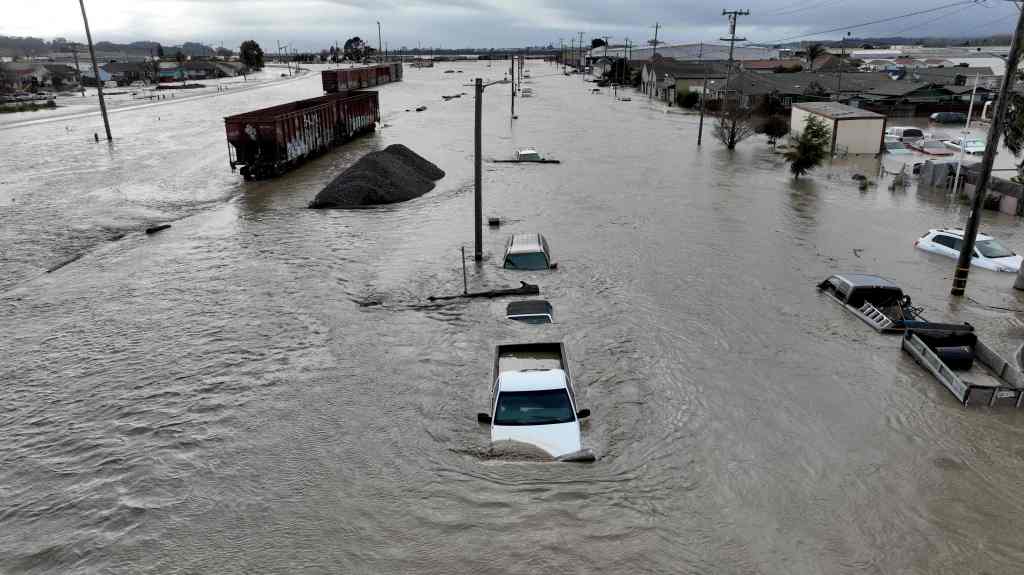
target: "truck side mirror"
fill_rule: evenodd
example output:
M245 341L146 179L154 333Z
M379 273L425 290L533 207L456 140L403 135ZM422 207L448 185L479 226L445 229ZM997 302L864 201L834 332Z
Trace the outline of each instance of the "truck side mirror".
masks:
M585 408L583 409L582 409L577 412L577 416L579 419L583 419L588 417L591 415L591 411L589 409Z
M486 413L478 413L477 416L478 423L483 424L490 424L492 420L490 415Z

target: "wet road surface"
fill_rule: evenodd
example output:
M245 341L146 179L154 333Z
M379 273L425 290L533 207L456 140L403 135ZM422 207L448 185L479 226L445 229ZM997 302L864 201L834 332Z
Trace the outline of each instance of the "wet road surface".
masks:
M696 149L696 116L670 114L639 96L621 103L546 65L532 64L534 97L517 101L518 121L509 129L507 86L490 86L485 94L485 157L502 158L529 144L564 163L539 166L485 164L484 211L509 223L484 232L486 262L470 268L470 289L535 282L555 307L555 326L529 326L503 320L505 301L427 302L428 297L462 290L458 247L472 245L472 97L442 102L478 74L500 79L502 65L464 64L406 70L404 82L380 88L385 127L278 180L246 184L228 170L221 116L319 93L315 77L238 94L118 114L113 148L88 143L98 118L3 131L0 272L0 573L539 573L1016 573L1024 562L1019 486L1024 485L1024 413L963 407L899 350L899 338L881 336L817 293L813 285L835 271L867 271L895 278L932 320L969 321L1003 354L1012 354L1024 332L1019 314L947 297L955 261L914 250L912 241L930 228L960 224L967 210L938 191L857 189L852 173L878 173L877 159L846 159L795 183L763 140L752 139L730 154L710 138ZM600 456L592 466L489 457L486 430L474 421L486 405L494 343L564 339L585 408L584 442ZM366 152L401 142L447 170L435 191L405 204L367 210L313 211L304 207L327 181ZM542 273L501 271L498 261L507 234L536 231L546 234L560 269ZM972 270L968 294L985 305L1024 309L1024 299L1012 293L1013 275ZM986 211L982 228L1020 252L1024 237L1016 218ZM148 238L139 231L152 222L174 221L171 229Z

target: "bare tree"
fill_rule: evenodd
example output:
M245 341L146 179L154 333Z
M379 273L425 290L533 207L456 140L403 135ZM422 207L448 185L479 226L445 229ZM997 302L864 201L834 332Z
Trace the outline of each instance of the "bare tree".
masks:
M739 106L736 101L723 102L722 110L716 114L716 122L713 128L713 136L730 150L734 150L737 144L754 135L756 128L756 124L752 119L750 110Z

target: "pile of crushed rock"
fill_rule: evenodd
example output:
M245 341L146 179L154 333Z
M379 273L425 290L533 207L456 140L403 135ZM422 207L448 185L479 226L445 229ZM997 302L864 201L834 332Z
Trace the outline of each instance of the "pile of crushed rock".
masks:
M394 144L380 151L372 152L363 157L324 187L310 204L310 208L354 207L402 202L419 197L433 189L436 181L444 177L445 172L404 145Z

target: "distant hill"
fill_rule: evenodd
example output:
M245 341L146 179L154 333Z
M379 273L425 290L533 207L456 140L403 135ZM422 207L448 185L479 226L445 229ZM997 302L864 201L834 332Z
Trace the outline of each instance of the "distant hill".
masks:
M13 37L0 35L0 56L21 57L44 56L54 52L68 51L70 43L65 38L56 38L49 41L34 37ZM161 43L152 41L139 41L123 44L104 41L97 41L94 46L97 51L106 52L122 52L128 55L142 57L158 54ZM163 46L165 56L170 57L180 50L187 56L208 56L214 54L214 48L199 43L187 42L179 46Z
M859 48L863 46L869 46L875 48L886 48L893 45L918 45L928 47L978 47L983 48L987 46L1008 46L1011 41L1011 36L1007 34L992 35L994 36L967 38L962 37L956 38L932 37L883 37L849 38L844 41L840 39L832 40L820 40L796 42L782 45L786 47L797 47L818 44L831 47L839 47L843 45L847 47Z

